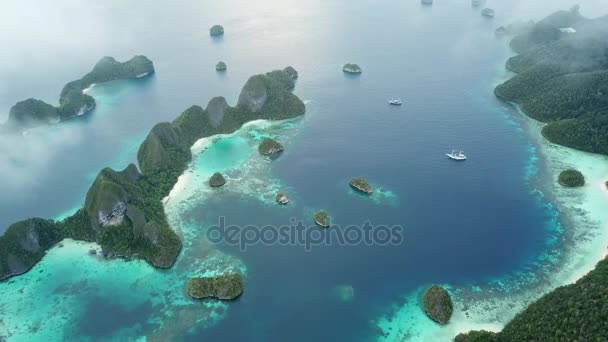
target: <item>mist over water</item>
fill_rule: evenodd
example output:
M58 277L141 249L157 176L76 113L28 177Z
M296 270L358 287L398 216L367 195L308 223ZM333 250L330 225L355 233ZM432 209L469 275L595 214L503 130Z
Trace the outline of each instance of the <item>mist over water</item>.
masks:
M172 3L109 1L83 4L79 1L45 1L34 4L9 0L0 12L0 41L11 47L0 55L0 121L4 121L14 103L34 96L54 105L64 84L87 73L102 56L108 55L124 61L139 53L151 58L157 71L149 78L96 85L90 92L98 107L88 115L57 125L33 129L24 136L0 136L0 232L13 222L32 216L60 218L81 206L90 184L105 165L120 170L136 160L138 146L155 123L171 120L194 103L204 106L212 97L222 95L233 105L248 76L291 65L301 73L294 92L308 103L305 117L285 125L251 127L206 145L207 149L197 156L165 208L171 223L184 239L187 247L174 269L159 272L140 262L106 261L83 257L90 246L66 244L64 252L56 248L32 273L0 285L0 306L11 318L0 325L0 337L8 331L25 338L37 330L52 338L79 335L103 339L146 336L201 340L368 340L378 338L379 328L439 331L414 305L419 287L432 283L450 284L456 290L501 282L522 291L539 282L537 268L545 258L560 260L563 224L568 224L549 185L553 172L539 142L514 110L494 98L493 87L508 76L503 64L511 54L507 39L495 38L494 29L517 19L540 19L553 11L574 6L571 1L487 1L497 14L493 21L482 17L466 0L436 0L433 7L420 6L419 1L177 1ZM323 246L309 252L297 247L257 245L244 252L233 246L206 247L202 238L205 229L224 215L232 224L281 225L296 217L309 223L312 212L327 209L336 224L397 224L405 226L405 243L399 246ZM186 298L181 285L189 276L221 271L230 268L246 272L245 293L238 301L224 305L214 301L196 302ZM345 182L352 176L364 176L390 196L376 201L352 194ZM272 163L260 159L255 149L262 136L277 137L286 147L285 153ZM224 193L209 193L205 179L215 171L226 172L229 183ZM593 17L608 12L606 1L580 1L582 14ZM471 158L464 164L451 163L443 157L453 147L462 148ZM358 77L343 76L340 65L347 62L359 63L365 72ZM273 205L273 194L285 190L292 202L285 209ZM208 28L217 23L226 27L226 34L217 40L209 37ZM401 109L385 105L394 95L404 99ZM354 288L353 297L345 302L338 293L345 288ZM229 65L226 73L217 73L213 67L221 59ZM32 329L18 330L20 320L31 320ZM45 325L43 317L55 315L53 322ZM43 303L40 296L61 298ZM599 161L585 158L584 166ZM96 318L100 325L84 324ZM96 309L109 313L101 318Z

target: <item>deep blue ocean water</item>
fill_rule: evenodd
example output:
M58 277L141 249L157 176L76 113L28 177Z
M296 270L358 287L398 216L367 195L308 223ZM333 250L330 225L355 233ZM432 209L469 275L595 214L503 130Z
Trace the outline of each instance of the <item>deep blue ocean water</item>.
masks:
M292 65L301 73L294 92L308 103L306 117L295 121L289 133L275 133L285 141L287 151L267 167L265 176L289 189L293 204L279 209L249 196L217 196L189 207L188 220L204 229L223 215L231 225L287 225L293 217L310 223L310 214L317 209L327 209L336 225L371 223L404 226L404 242L395 246L317 246L306 252L302 246L252 245L245 251L223 243L218 249L241 260L247 267L246 290L214 327L194 329L183 339L236 341L251 340L371 340L379 333L371 322L403 293L431 283L463 284L490 281L521 269L546 252L555 213L532 192L537 178L529 173L542 162L517 121L503 114L511 110L493 97L494 85L508 75L502 66L511 53L506 40L494 36L494 28L528 12L520 2L506 0L492 5L498 13L494 21L482 17L467 1L437 1L433 7L422 6L416 1L301 2L281 1L254 3L236 0L212 4L184 1L162 6L151 4L124 5L120 0L105 3L88 25L74 35L80 39L98 39L98 44L78 46L46 61L35 58L22 79L3 69L14 87L1 87L0 112L6 112L15 101L36 96L53 103L63 84L87 72L103 54L123 60L142 53L155 61L156 75L140 80L114 82L97 86L91 91L99 106L87 116L56 126L32 130L24 139L4 145L0 184L0 227L31 216L59 218L78 208L98 171L107 165L119 169L134 161L138 146L154 123L171 120L192 104L205 105L212 96L223 95L234 105L241 87L250 75ZM141 325L131 336L147 334L147 313L155 310L150 302L131 307L114 307L100 296L87 303L75 335L112 339L111 331ZM354 194L345 183L351 176L363 176L393 197L375 200ZM238 164L246 142L231 139L228 146L214 146L217 157ZM466 163L451 162L444 156L455 146L470 155ZM335 288L344 285L353 286L355 297L347 302L336 299ZM365 72L355 77L341 73L342 63L357 62ZM227 31L219 40L208 37L209 26L221 22ZM556 3L532 14L536 18L566 5ZM213 69L218 60L227 61L228 71L220 75ZM387 99L398 96L406 102L400 107L387 106ZM73 6L69 14L85 13L85 7ZM217 165L206 167L227 168L219 160Z

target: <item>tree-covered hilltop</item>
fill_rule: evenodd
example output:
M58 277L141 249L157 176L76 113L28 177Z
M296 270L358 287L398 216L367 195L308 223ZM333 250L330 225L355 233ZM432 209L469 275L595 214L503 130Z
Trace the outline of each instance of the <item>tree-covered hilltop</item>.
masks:
M140 147L138 157L141 173L133 163L120 173L107 167L99 173L87 194L84 206L73 215L59 222L36 219L31 219L13 224L0 239L0 280L26 272L42 258L49 247L65 238L95 242L101 246L105 257L141 258L158 268L166 268L172 266L182 247L181 240L168 224L161 200L167 196L192 157L190 148L198 139L216 134L233 132L246 122L257 119L280 120L304 114L305 108L304 103L289 91L291 84L283 80L291 77L285 70L251 77L244 86L237 107L230 107L222 97L213 98L205 110L198 106L190 107L171 123L160 123L154 127Z
M59 106L55 107L40 100L30 99L19 102L11 108L6 126L12 130L20 130L53 123L83 114L95 107L95 101L91 96L84 94L83 90L94 84L104 83L112 80L140 78L154 72L153 62L144 56L136 56L122 64L111 57L104 57L94 66L93 70L80 79L67 83L62 90L59 99Z
M596 268L574 284L560 287L547 294L527 307L524 311L520 313L499 333L475 332L460 335L455 338L455 342L540 341L608 341L608 259L605 259L597 264Z
M590 152L608 154L608 42L605 38L608 34L608 17L593 19L586 19L579 14L577 6L569 11L561 11L551 15L534 25L532 29L515 37L511 43L512 47L521 54L508 60L507 67L518 75L497 87L495 91L498 97L517 103L526 114L538 120L549 123L541 130L544 136L555 143ZM559 29L574 27L575 33L563 32Z
M11 225L0 238L0 280L24 273L33 267L45 255L46 250L61 240L62 236L54 221L37 218L31 218Z
M138 161L143 173L149 175L163 173L158 180L175 177L183 172L187 164L191 159L190 146L199 139L212 135L230 133L241 127L246 122L259 119L278 120L291 118L304 114L305 110L305 105L300 99L289 91L293 86L293 79L286 71L278 70L262 75L257 75L250 78L241 91L238 102L236 107L230 107L223 98L219 97L212 99L205 110L198 106L194 106L185 111L171 123L161 123L156 125L141 146L138 152ZM286 82L287 78L292 82Z
M242 276L237 273L230 273L232 274L219 275L211 277L195 277L188 280L187 287L187 291L190 296L197 299L209 298L210 297L225 300L231 300L241 295L243 291L243 283Z

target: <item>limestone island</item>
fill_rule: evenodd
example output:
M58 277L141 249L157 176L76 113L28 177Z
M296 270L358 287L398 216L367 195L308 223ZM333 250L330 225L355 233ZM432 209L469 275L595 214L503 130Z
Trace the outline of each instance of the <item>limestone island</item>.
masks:
M84 94L84 90L92 85L120 79L135 79L144 77L154 72L153 62L144 56L135 56L129 61L122 63L111 57L104 57L94 66L93 70L78 80L72 81L66 84L60 94L59 101L59 106L55 107L40 100L31 98L17 103L10 109L5 129L11 131L23 131L31 128L60 122L74 117L83 115L95 107L95 100L90 95Z
M279 192L275 197L276 202L282 205L285 205L289 203L289 200L285 194Z
M298 72L291 66L287 66L283 71L284 71L288 74L294 79L297 79L299 75L298 76Z
M259 153L263 155L268 156L274 155L284 150L284 148L281 144L274 140L270 138L265 138L260 144L258 148Z
M316 224L324 228L326 228L330 227L330 219L326 211L319 211L314 214L314 220Z
M362 73L362 69L356 64L348 63L343 66L343 71L347 73L354 74L358 74Z
M364 178L360 177L354 177L349 181L349 185L353 188L358 191L369 195L373 193L373 188Z
M585 182L584 176L580 171L572 169L562 171L559 175L558 180L559 184L565 187L579 187L584 186Z
M436 285L434 285L427 289L424 295L424 309L426 313L430 318L439 323L444 325L447 324L453 312L453 305L449 294L443 287Z
M210 35L213 36L220 36L224 34L224 30L223 26L219 25L215 25L210 28Z
M98 243L101 248L101 255L106 258L141 258L157 268L167 268L173 265L182 247L182 242L167 221L162 201L169 193L192 159L190 147L199 139L218 134L229 134L240 128L244 123L254 120L283 120L305 114L305 104L289 90L293 87L293 78L282 69L268 73L252 76L243 87L236 107L229 106L223 97L213 98L205 109L195 105L186 110L172 122L165 122L155 125L140 147L137 156L140 169L132 163L121 172L106 167L97 176L87 193L84 206L71 216L59 222L37 218L29 219L12 224L0 238L0 280L24 273L33 267L45 254L47 250L65 238ZM101 69L96 68L94 75L72 85L78 89L92 80L114 79L126 73L107 73L100 75ZM135 75L143 71L130 65L128 74ZM110 60L106 60L100 65L111 66Z
M220 187L226 184L226 181L222 174L218 172L217 172L213 174L209 181L209 185L212 187Z
M225 71L227 68L227 64L226 66L225 62L221 61L216 64L216 70L219 71Z
M188 294L193 298L199 299L208 298L216 298L222 300L233 300L242 294L243 290L243 283L242 276L237 273L230 273L232 274L221 275L210 277L195 277L188 280L187 287Z

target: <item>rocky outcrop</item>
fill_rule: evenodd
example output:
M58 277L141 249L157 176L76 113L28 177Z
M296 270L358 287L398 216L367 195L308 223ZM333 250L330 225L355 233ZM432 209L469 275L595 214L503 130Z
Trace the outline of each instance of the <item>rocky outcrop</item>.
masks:
M220 187L226 184L226 181L222 174L218 172L217 172L213 174L209 181L209 185L212 187Z
M330 225L330 219L328 214L324 211L319 211L314 214L314 220L316 224L324 228L328 228Z
M210 35L213 36L220 36L224 34L224 28L220 25L215 25L210 28Z
M284 147L278 142L270 138L266 138L259 144L258 149L259 153L263 155L268 156L274 155L284 150Z
M155 125L140 147L138 154L138 161L143 173L145 174L157 172L164 169L182 165L186 163L190 160L191 156L188 145L184 141L179 132L169 122L166 122Z
M211 125L215 128L219 126L222 122L225 114L229 107L229 106L224 97L213 97L208 104L206 109L208 118Z
M168 267L173 264L181 248L181 242L172 229L168 226L160 200L156 201L151 200L147 189L149 185L141 182L147 181L136 172L135 165L130 165L125 170L118 172L108 168L101 171L87 194L84 208L88 218L93 235L102 248L105 256L140 257L157 267Z
M26 128L39 126L49 124L60 122L60 117L58 109L40 100L31 98L17 103L10 109L7 124L9 126Z
M236 273L221 275L210 277L195 277L188 280L187 291L190 296L197 299L208 298L215 298L223 300L231 300L241 295L243 291L243 283L242 276Z
M280 204L283 205L287 205L289 202L289 200L285 194L281 193L277 193L277 194L275 197L275 201Z
M445 289L438 285L434 285L427 289L424 295L424 311L433 320L441 324L447 324L453 312L453 305L449 293Z
M356 190L365 194L369 195L373 193L373 187L362 177L354 177L349 181L349 185Z
M297 71L291 66L289 66L282 70L285 72L294 79L297 79L298 77L299 76Z
M227 66L225 62L221 61L216 64L216 70L219 71L225 71L227 68Z
M264 78L263 76L259 75L250 78L245 85L242 90L239 97L238 102L238 106L246 108L249 111L255 113L261 110L265 104L268 98L268 93Z
M358 74L362 73L362 70L359 65L351 63L348 63L343 66L343 71L347 73L354 74Z
M0 238L0 280L24 273L33 267L46 253L49 248L63 239L62 235L54 222L50 220L46 220L38 218L27 219L14 224L9 227Z

